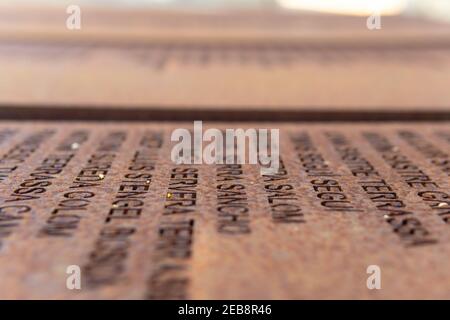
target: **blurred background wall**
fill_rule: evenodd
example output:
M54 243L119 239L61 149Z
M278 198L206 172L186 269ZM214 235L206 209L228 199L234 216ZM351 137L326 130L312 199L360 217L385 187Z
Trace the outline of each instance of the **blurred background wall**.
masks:
M424 16L436 19L450 21L450 0L338 0L340 1L332 0L107 0L109 1L101 0L1 0L0 4L17 5L33 5L44 4L63 5L74 4L108 6L138 6L172 8L197 9L211 9L234 8L242 9L261 8L267 8L295 10L304 10L324 12L346 14L365 15L370 14L374 11L378 11L382 14L388 15L397 14L402 14Z

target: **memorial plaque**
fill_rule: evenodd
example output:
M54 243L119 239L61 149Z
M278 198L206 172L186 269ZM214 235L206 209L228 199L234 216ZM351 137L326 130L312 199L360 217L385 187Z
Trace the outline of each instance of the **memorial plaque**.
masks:
M398 298L450 298L449 286L450 222L450 176L450 123L340 123L328 124L280 123L204 123L204 129L271 128L280 130L280 165L277 173L261 175L259 164L176 164L171 159L173 130L181 128L193 130L193 122L120 122L4 122L0 123L0 289L0 298L135 299L262 299L334 298L373 299ZM366 284L368 266L379 266L382 273L382 290L369 290ZM72 265L81 269L81 290L71 290L67 288L68 270Z
M450 25L404 16L382 16L382 29L368 30L367 18L277 10L199 12L178 10L111 9L82 5L82 29L72 30L66 26L66 7L27 7L0 5L0 185L0 299L450 299L450 123ZM244 139L221 140L225 155L210 147L232 130L243 129ZM379 271L378 290L372 290L371 272ZM270 128L271 143L262 147L260 138L267 136ZM181 132L191 140L178 144ZM211 163L212 149L220 163ZM178 163L181 154L192 162ZM245 162L227 161L238 159L242 150Z

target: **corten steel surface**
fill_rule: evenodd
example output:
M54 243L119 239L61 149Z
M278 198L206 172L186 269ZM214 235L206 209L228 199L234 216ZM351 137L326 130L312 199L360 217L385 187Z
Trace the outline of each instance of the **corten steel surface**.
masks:
M260 176L259 165L176 165L170 161L171 147L170 134L174 128L192 129L192 123L105 123L3 122L0 127L1 146L0 221L0 298L169 298L355 298L359 299L404 298L449 298L450 205L450 128L449 123L345 124L317 124L279 123L282 167L278 175ZM66 290L66 267L78 264L82 270L82 290ZM377 264L382 269L382 290L368 290L366 267ZM266 123L212 123L217 128L268 128Z
M343 298L368 299L399 298L450 298L449 256L450 252L450 122L450 28L446 25L399 17L382 17L382 30L367 31L365 17L355 18L324 15L258 12L220 13L109 11L83 7L82 30L70 31L65 28L65 8L53 9L0 7L0 282L0 298L70 298L170 299ZM282 168L277 175L261 176L259 165L175 165L171 160L171 131L177 128L192 129L192 120L204 120L204 128L280 128ZM78 264L82 271L82 290L66 289L66 268ZM367 290L368 265L379 265L382 273L382 290Z
M366 28L366 17L345 17L329 15L257 12L238 12L201 14L189 12L106 11L87 7L82 7L82 29L73 31L65 27L65 8L46 10L42 8L23 10L2 7L0 11L0 68L5 76L0 78L0 116L11 119L94 118L101 120L100 115L113 120L172 119L194 119L197 111L207 119L221 119L213 112L224 112L226 120L250 120L239 116L239 111L251 112L254 120L322 120L348 118L370 119L364 113L394 119L399 117L420 120L448 118L450 107L450 29L448 25L402 17L382 17L382 30L370 31ZM338 117L336 113L347 113L346 117Z

